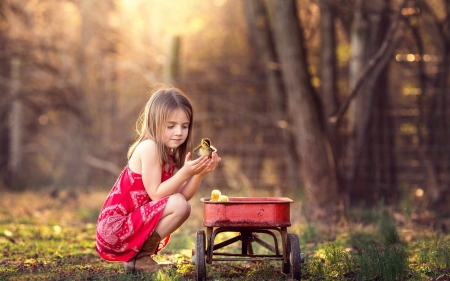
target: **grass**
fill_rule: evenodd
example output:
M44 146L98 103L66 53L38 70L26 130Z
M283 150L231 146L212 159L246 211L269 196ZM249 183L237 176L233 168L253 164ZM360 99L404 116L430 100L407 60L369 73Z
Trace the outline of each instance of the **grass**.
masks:
M391 244L389 245L371 245L364 249L361 254L357 258L360 269L358 275L361 280L372 280L378 277L382 277L385 281L404 280L408 274L408 256L404 247L400 244Z
M167 248L155 258L160 261L171 261L178 265L178 269L150 274L139 274L135 275L124 272L121 264L107 262L98 257L94 249L95 239L95 222L107 192L77 192L75 197L73 192L61 192L57 195L45 191L35 192L26 192L17 193L3 192L0 201L0 280L195 280L195 267L191 262L191 251L194 247L195 234L198 229L202 229L202 206L197 197L193 199L193 209L191 217L173 236ZM418 225L408 219L396 220L388 208L381 206L372 210L352 210L349 216L332 226L318 222L304 221L297 210L302 210L300 206L296 205L292 208L290 232L299 234L301 251L306 254L306 262L302 266L302 280L430 280L450 278L450 236L444 233L437 232L427 226ZM207 265L208 280L290 280L288 276L282 273L281 261L263 261L233 262L216 262ZM234 233L223 233L217 238L223 240L232 237ZM272 246L274 241L267 235L259 236ZM238 252L238 244L229 245L231 251ZM265 249L255 246L255 252L267 253ZM296 204L301 201L296 199Z

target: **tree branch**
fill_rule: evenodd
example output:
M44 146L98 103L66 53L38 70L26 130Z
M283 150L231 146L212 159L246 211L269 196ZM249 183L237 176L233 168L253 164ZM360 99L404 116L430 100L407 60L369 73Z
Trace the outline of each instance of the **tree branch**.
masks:
M87 164L93 167L109 172L115 176L119 174L122 170L119 166L112 162L95 157L91 155L87 154L88 155L84 155L84 159Z
M367 81L369 76L377 67L383 60L385 56L390 54L390 50L392 50L391 46L398 44L399 40L394 40L394 36L400 25L401 20L405 18L401 13L406 4L407 0L403 0L397 11L394 21L390 27L388 32L379 50L375 53L361 73L355 85L350 94L338 110L336 114L328 119L330 123L335 123L340 120L349 106L351 102L357 95L362 87Z

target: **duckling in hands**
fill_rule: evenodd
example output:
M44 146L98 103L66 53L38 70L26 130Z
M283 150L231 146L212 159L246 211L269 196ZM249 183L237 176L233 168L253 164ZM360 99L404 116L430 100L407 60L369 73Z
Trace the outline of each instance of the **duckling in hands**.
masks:
M217 152L217 149L211 144L211 140L207 138L202 138L200 145L198 146L194 149L194 153L199 157L204 156L211 158L213 152Z

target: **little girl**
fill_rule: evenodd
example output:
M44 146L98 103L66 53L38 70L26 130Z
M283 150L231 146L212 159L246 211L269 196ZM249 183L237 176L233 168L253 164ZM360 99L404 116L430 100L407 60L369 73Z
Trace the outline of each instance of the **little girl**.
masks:
M185 94L178 89L162 87L156 90L150 98L137 122L138 138L128 151L128 163L112 188L103 206L98 219L96 233L96 250L101 257L110 261L122 261L126 270L145 272L154 272L164 266L174 266L166 263L158 263L150 257L163 249L169 241L170 235L186 221L190 214L191 207L188 201L194 196L206 174L214 171L221 159L215 152L210 158L202 156L192 161L191 154L191 138L193 122L193 109Z

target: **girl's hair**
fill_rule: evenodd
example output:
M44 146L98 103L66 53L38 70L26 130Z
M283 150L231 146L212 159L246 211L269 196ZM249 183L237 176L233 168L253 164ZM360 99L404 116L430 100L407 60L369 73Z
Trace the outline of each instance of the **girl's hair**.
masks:
M127 154L129 160L137 146L144 140L150 139L155 141L158 148L160 161L161 165L165 163L173 164L179 169L184 164L186 153L192 149L191 137L193 122L193 110L190 102L187 97L179 88L169 87L162 85L155 90L146 104L139 117L136 124L136 130L138 134L138 138L130 147ZM162 140L165 129L165 125L169 117L176 109L182 109L185 113L189 120L189 127L187 140L170 154L163 143Z

